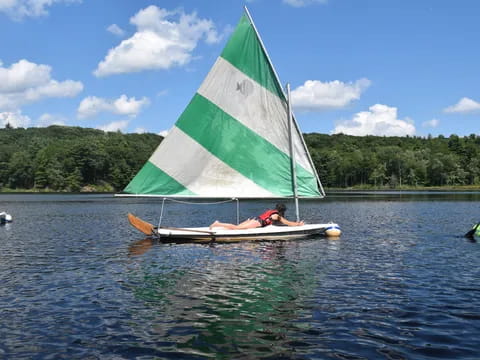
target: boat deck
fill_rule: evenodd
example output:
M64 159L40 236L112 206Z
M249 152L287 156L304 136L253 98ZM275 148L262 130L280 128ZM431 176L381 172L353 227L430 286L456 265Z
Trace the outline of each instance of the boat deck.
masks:
M174 239L209 242L211 241L220 242L247 241L258 240L284 240L307 237L313 235L325 235L326 229L339 225L330 223L328 224L308 224L301 226L280 226L272 225L261 228L257 228L237 230L222 229L220 228L210 229L207 227L183 228L160 228L154 230L154 234L161 238L165 238L169 240L176 240Z

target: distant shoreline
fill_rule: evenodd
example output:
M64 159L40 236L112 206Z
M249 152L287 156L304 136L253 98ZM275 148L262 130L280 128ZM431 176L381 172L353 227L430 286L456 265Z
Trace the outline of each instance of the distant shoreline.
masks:
M480 192L480 186L458 186L414 187L400 187L396 188L376 187L378 188L370 187L360 187L338 188L324 188L327 193L337 192L341 193L362 192L397 192L401 191L410 192ZM90 194L101 194L106 195L119 193L112 191L91 191L91 187L89 191L70 192L66 191L58 191L42 189L16 189L2 188L0 190L0 194L83 194L81 195Z
M449 192L454 191L460 191L465 192L469 191L476 192L480 191L480 186L467 185L449 186L439 186L427 187L419 186L417 187L405 186L393 188L387 187L379 187L363 186L359 186L344 188L324 188L328 192L354 192L361 191L384 192L412 191L422 191L429 192L440 191L438 192L447 191Z

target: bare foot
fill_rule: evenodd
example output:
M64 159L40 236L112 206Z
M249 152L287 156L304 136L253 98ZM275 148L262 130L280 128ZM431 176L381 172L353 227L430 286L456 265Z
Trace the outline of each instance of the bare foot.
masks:
M210 230L218 225L219 221L217 220L209 226L209 228Z

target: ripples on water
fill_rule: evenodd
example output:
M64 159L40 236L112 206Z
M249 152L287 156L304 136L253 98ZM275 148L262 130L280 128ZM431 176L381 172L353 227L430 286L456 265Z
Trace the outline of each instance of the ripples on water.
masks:
M467 231L478 216L479 195L422 197L382 195L372 196L332 197L328 200L303 203L302 217L311 222L337 221L345 231L339 240L316 238L294 241L202 245L192 244L165 244L143 238L126 224L126 212L132 211L153 222L159 212L159 204L153 201L116 199L104 196L0 195L0 205L14 216L14 223L0 227L0 358L25 359L146 359L155 358L190 359L221 358L252 359L256 358L289 359L474 359L480 356L477 345L480 334L480 245L457 236ZM203 225L221 214L227 222L235 220L234 205L223 205L216 209L170 205L166 220L173 225ZM251 202L241 205L246 215L257 212L270 204Z

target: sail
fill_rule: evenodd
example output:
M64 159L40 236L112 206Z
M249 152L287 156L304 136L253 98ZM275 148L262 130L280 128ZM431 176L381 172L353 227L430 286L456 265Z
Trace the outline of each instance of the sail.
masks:
M289 134L287 100L266 52L248 13L242 17L224 49L194 96L171 130L143 167L126 187L123 192L139 195L163 196L261 198L290 197L294 195ZM323 192L298 126L293 126L293 141L298 197L321 197Z

